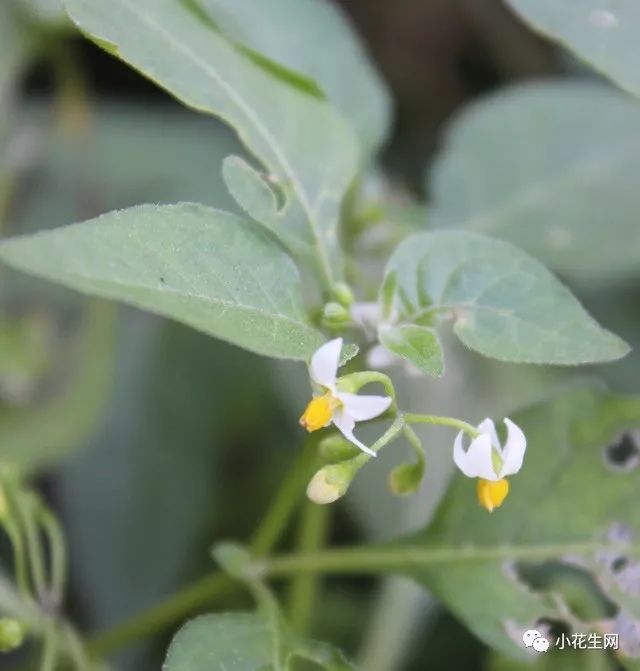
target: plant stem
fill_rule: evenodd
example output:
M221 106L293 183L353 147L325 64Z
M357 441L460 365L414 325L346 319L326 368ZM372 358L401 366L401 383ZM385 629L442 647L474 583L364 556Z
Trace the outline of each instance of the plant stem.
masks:
M259 556L269 553L277 543L281 536L306 487L308 481L313 474L316 464L316 438L309 438L298 455L292 467L287 474L275 497L254 534L250 545L252 554Z
M314 573L296 575L292 581L289 596L289 605L290 621L300 634L308 633L311 623L313 608L319 585L319 576ZM313 552L324 546L328 533L330 507L323 505L317 505L307 500L303 509L299 525L299 534L297 549L304 553Z
M569 554L593 554L604 551L611 552L640 553L640 544L633 546L621 544L615 546L605 543L584 542L529 545L481 546L446 546L429 548L424 546L363 546L335 549L306 554L276 556L263 562L262 568L266 577L287 577L294 573L303 572L320 572L326 574L342 573L346 574L357 573L372 575L406 570L427 565L456 563L474 561L494 561L528 559L548 559Z
M406 422L410 424L414 423L418 423L449 426L463 431L473 438L477 437L480 433L477 428L470 424L461 420L454 418L441 416L404 412L403 416Z
M237 589L237 585L229 578L220 572L216 572L197 581L176 593L165 601L101 634L90 639L87 646L87 651L91 657L103 657L114 651L125 648L138 640L167 627L205 606L211 601L231 593Z

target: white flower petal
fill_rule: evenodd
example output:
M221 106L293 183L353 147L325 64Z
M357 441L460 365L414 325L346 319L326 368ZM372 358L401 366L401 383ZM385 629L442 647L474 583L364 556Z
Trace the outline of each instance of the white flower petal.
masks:
M334 391L339 361L343 343L343 338L336 338L326 343L316 350L311 360L310 367L310 378L317 384Z
M361 395L345 392L337 392L336 396L342 403L344 407L344 412L357 422L369 420L378 416L385 412L391 404L391 398L386 396L372 395Z
M344 436L346 438L364 452L372 456L377 456L376 453L361 442L355 437L353 432L355 425L355 419L341 409L339 409L334 413L333 420L334 424Z
M484 434L488 434L491 440L493 447L500 451L501 447L496 430L494 423L490 418L487 418L477 426L478 431Z
M503 464L500 475L502 477L515 474L521 469L527 444L526 437L520 428L508 418L505 418L504 422L508 430L508 434L506 442L502 452Z
M471 478L478 477L488 480L495 481L499 479L493 468L491 455L493 448L489 433L483 433L472 441L466 452L463 447L463 440L464 432L460 432L457 436L454 445L454 451L453 455L455 463L458 467L466 476Z

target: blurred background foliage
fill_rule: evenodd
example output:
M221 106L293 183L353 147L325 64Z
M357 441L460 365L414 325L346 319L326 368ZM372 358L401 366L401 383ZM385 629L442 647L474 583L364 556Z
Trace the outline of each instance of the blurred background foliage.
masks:
M68 607L83 630L94 631L118 622L207 570L212 539L248 537L302 442L297 420L307 389L306 371L299 365L269 362L149 314L92 301L2 268L0 272L0 458L32 475L67 529L71 556L71 594ZM221 161L230 153L243 154L232 133L220 124L187 111L133 71L77 35L53 0L4 0L0 6L0 219L3 235L55 227L142 202L170 203L189 199L236 210L220 178ZM464 130L441 158L456 127L483 123L483 109L505 108L508 98L487 98L511 86L552 78L566 91L567 104L590 107L571 87L608 87L567 54L527 28L506 6L494 0L341 0L393 96L393 128L381 154L383 169L369 177L360 219L353 213L351 246L373 277L380 278L382 265L400 231L425 225L413 202L432 196L427 215L436 220L458 193L440 190L438 178L446 169L462 176L474 146L464 146ZM368 671L447 669L506 671L533 668L493 655L426 593L404 579L331 579L323 582L322 607L315 610L314 634L341 646ZM471 418L500 417L584 378L601 377L618 393L638 391L640 354L636 351L617 364L585 369L558 369L487 362L447 340L447 375L438 383L395 369L404 407ZM332 510L331 539L336 542L386 539L425 527L446 489L451 472L449 433L436 429L421 432L428 450L428 474L420 493L400 500L386 491L389 467L407 457L401 449L389 450L360 474L348 496ZM557 254L550 262L599 321L634 345L640 342L638 267L624 259L626 237L608 234L606 219L597 228L597 249L592 238L582 238L583 247L625 271L585 283L583 268ZM578 151L593 132L606 147L607 133L620 131L619 118L597 107L580 135L565 132L576 120L565 107L566 125L553 135L557 115L532 112L529 126L513 129L491 114L495 128L482 128L482 137L507 174L517 175ZM638 153L607 170L594 199L591 184L578 181L569 194L552 192L538 219L564 208L580 218L576 203L615 202L630 231L636 230ZM171 630L117 660L117 668L158 669ZM612 660L578 654L538 662L536 669L614 669ZM514 241L544 258L543 232L532 225ZM638 135L637 103L623 102L624 133ZM371 279L364 277L355 282L360 299L372 300ZM549 145L536 145L536 133L549 138ZM436 166L425 187L425 165ZM522 147L533 146L536 156L524 155ZM494 166L483 167L489 182Z

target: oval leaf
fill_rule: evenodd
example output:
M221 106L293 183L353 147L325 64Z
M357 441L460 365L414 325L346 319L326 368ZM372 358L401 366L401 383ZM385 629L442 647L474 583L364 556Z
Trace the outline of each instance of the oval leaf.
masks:
M414 321L446 315L455 317L454 332L467 346L483 354L503 361L556 364L583 364L620 358L629 351L628 346L618 337L602 328L590 317L570 291L541 264L509 243L479 235L460 231L446 232L442 231L412 235L400 245L390 259L386 273L397 273L396 308L404 319Z
M636 176L640 170L640 143L634 140L640 133L640 109L637 104L608 87L596 84L559 82L519 86L490 97L471 107L450 129L444 150L430 175L431 208L430 223L437 227L457 227L498 236L517 244L562 275L581 282L614 281L636 276L640 270L640 228L637 223L640 198Z
M635 95L640 95L640 43L638 36L640 29L640 5L634 0L616 0L598 3L585 3L578 0L559 2L555 0L506 0L513 10L540 32L559 42L617 84Z
M322 337L307 322L299 293L299 279L295 265L268 233L252 222L231 214L196 204L180 204L173 206L141 206L104 215L94 220L7 241L0 245L0 257L12 266L86 293L119 300L180 321L204 332L261 354L289 359L307 359L322 341Z

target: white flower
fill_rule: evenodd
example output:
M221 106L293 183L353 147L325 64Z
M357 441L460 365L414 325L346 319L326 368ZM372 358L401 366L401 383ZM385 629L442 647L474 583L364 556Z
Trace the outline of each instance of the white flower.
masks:
M527 444L525 435L519 427L506 417L504 421L509 434L503 448L500 444L494 424L491 419L485 419L477 428L481 435L474 438L466 452L463 446L463 432L459 433L455 440L453 454L454 462L467 477L479 478L477 491L480 504L490 511L500 506L508 494L509 485L505 477L516 473L521 469Z
M321 393L314 396L300 419L300 423L309 431L315 431L333 423L346 438L366 453L375 457L375 453L356 438L353 433L356 422L371 420L385 412L391 403L391 397L374 395L360 395L338 390L337 372L343 343L342 337L323 344L314 354L311 360L309 372L312 382L321 389Z

